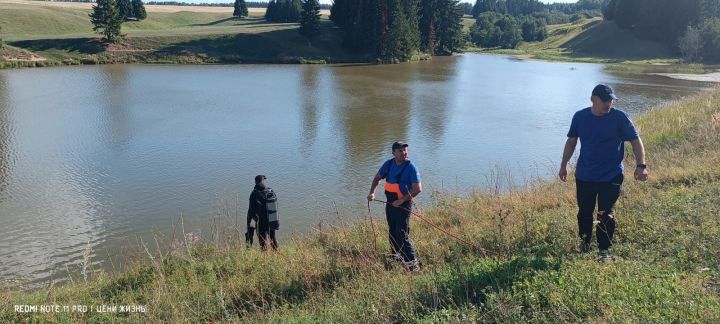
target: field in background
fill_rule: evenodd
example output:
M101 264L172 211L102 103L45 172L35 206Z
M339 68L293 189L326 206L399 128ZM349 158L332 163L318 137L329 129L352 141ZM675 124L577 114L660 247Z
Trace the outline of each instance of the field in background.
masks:
M123 23L122 32L126 36L120 43L107 46L99 42L99 36L92 31L88 16L90 4L8 0L0 0L0 23L3 38L9 46L0 50L0 67L86 64L103 63L240 63L356 62L368 60L365 56L349 53L341 47L341 31L333 26L326 16L321 21L321 35L310 41L298 33L298 24L280 23L266 23L262 17L265 9L252 9L248 18L240 19L231 17L232 8L181 6L147 6L148 18L142 21L130 21Z

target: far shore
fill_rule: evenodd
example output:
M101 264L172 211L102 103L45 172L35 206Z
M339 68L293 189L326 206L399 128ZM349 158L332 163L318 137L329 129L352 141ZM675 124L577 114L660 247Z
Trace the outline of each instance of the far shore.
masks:
M169 13L187 11L205 13L224 13L233 11L233 7L198 6L187 6L165 5L150 5L146 4L145 7L147 12L165 12ZM14 0L0 0L0 4L14 4L29 5L49 7L65 8L86 10L90 10L95 3L68 2L42 1ZM264 8L248 8L249 14L263 15L267 9ZM320 10L321 15L329 15L331 11L327 10Z

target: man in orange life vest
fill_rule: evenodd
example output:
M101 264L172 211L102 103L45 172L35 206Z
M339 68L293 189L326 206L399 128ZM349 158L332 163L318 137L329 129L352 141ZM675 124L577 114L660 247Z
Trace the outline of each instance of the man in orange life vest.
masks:
M392 146L392 153L394 158L387 160L381 167L375 176L367 199L371 201L375 199L375 191L381 179L385 179L385 193L387 198L386 211L386 217L389 227L389 237L393 256L397 259L402 259L407 269L413 271L419 270L419 266L412 243L409 238L409 228L412 204L412 199L422 191L422 185L419 172L414 164L408 158L408 144L401 142L395 142Z

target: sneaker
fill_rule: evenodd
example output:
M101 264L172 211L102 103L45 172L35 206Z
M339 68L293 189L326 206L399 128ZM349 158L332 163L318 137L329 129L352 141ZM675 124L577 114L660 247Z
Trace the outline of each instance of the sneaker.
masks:
M398 261L404 261L404 260L401 254L397 253L392 253L394 254L390 254L390 256L393 260Z
M608 262L613 260L613 257L610 255L608 250L606 249L599 251L599 256L598 261L601 262Z
M581 253L586 253L591 251L592 247L590 242L582 242L580 245L579 249Z
M416 260L411 261L405 262L405 266L408 272L410 272L415 273L420 271L420 269L419 262Z

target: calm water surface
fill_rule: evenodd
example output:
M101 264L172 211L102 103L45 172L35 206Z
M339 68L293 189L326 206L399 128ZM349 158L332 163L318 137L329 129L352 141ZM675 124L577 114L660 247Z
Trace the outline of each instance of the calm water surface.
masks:
M657 104L708 88L708 84L651 76L617 76L604 71L602 65L515 60L508 57L470 54L425 62L387 66L131 66L68 67L0 71L0 281L17 280L38 284L69 271L77 273L86 249L91 253L94 268L112 269L109 259L120 260L143 239L154 247L153 234L171 235L174 223L183 215L185 230L208 237L214 220L243 223L254 175L264 173L280 197L281 235L305 232L322 217L334 217L335 208L344 215L363 215L370 181L382 162L390 157L389 148L394 140L406 140L410 145L410 158L419 166L426 188L463 193L484 184L488 175L499 167L512 172L516 178L539 176L548 178L554 174L573 112L589 105L590 90L599 82L611 84L622 99L619 106L634 116ZM429 190L420 196L420 204L429 204ZM382 215L381 206L375 206L375 215Z

